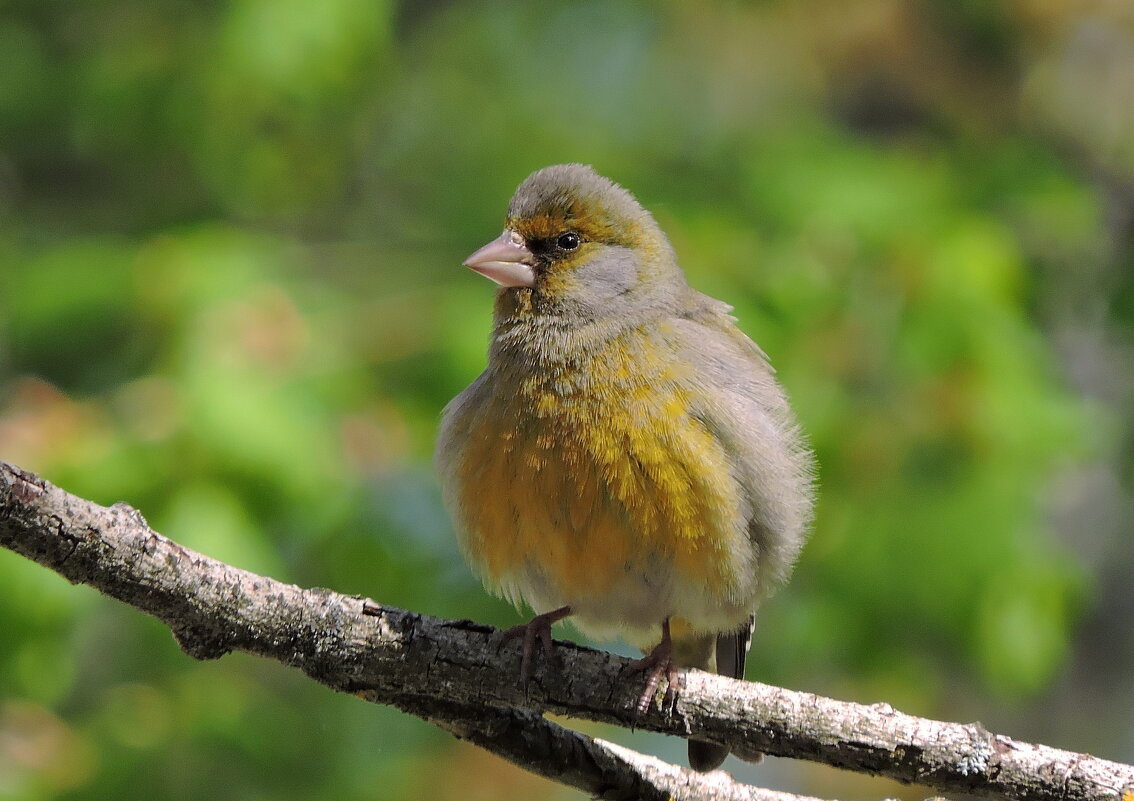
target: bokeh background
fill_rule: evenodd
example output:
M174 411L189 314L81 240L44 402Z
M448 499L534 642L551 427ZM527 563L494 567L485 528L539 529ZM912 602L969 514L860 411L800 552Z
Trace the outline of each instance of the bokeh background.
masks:
M763 610L748 677L953 720L1118 760L1134 761L1134 7L1129 2L797 0L793 2L383 2L379 0L11 0L0 5L0 456L98 502L129 501L163 534L242 567L440 615L511 625L519 613L485 594L461 562L429 462L440 408L483 367L493 287L459 262L498 231L511 190L536 167L583 160L633 190L668 230L693 285L733 304L741 324L771 355L820 456L822 493L818 521L792 584ZM282 667L239 655L201 664L186 657L159 623L0 551L0 797L7 799L414 799L579 798L396 712L330 693ZM729 767L746 780L844 800L926 792L787 759ZM583 724L583 729L680 761L682 742Z

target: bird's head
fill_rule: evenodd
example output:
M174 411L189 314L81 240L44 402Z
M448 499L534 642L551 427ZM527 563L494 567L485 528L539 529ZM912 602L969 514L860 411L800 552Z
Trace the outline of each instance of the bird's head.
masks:
M501 285L503 293L515 296L508 299L535 308L576 311L588 318L617 314L670 300L685 283L667 239L651 216L628 191L583 164L566 164L547 167L530 175L519 187L510 202L503 234L471 255L464 264Z

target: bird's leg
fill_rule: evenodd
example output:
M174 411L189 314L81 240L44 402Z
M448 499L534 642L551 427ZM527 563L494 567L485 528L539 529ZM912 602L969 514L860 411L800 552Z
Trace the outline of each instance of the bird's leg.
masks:
M551 635L551 625L573 614L570 606L565 606L536 616L526 624L521 624L504 630L497 650L512 639L522 638L521 683L526 685L531 676L532 662L537 640L541 643L545 656L550 660L553 655L554 647Z
M679 691L679 676L673 656L673 646L670 633L670 623L667 617L662 624L662 640L647 654L626 666L626 670L647 673L646 685L637 703L636 712L639 717L646 712L656 695L661 679L666 678L667 688L662 702L664 707L674 708Z

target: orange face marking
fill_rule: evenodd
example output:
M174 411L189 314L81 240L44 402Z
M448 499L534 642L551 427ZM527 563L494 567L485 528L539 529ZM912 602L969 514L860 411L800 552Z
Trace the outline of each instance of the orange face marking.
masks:
M636 221L622 220L617 224L611 214L599 213L576 199L560 210L517 219L507 219L506 225L528 240L549 239L568 231L579 233L585 241L633 247L645 239L641 227Z

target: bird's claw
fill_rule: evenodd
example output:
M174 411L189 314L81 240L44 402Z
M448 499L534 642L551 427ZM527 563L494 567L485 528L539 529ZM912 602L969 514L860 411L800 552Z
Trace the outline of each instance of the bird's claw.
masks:
M536 616L527 623L511 627L502 633L497 649L499 651L505 644L514 639L522 639L520 679L522 685L526 685L531 677L534 651L538 640L546 658L550 661L554 655L554 645L551 633L551 626L556 622L571 614L570 607L564 607Z
M673 648L667 621L663 628L663 639L650 652L639 659L631 662L623 668L623 672L641 672L646 674L647 678L645 686L635 708L635 717L640 717L646 713L655 698L662 679L666 679L667 687L662 700L662 709L671 713L675 710L680 688L680 677L673 656Z

